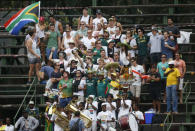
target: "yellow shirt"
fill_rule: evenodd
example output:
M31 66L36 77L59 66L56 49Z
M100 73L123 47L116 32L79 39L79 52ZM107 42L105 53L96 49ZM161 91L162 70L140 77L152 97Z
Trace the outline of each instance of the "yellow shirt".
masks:
M6 125L2 125L1 127L0 125L0 131L5 131Z
M166 86L177 85L178 83L178 77L180 77L180 73L178 69L177 68L173 68L174 70L174 71L168 74L167 79ZM168 68L167 68L165 72L166 73L172 69Z

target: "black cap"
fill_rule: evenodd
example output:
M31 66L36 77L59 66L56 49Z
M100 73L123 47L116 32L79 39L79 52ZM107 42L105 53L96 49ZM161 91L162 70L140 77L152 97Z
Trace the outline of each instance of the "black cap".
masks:
M101 10L99 8L97 11L96 9L96 14L102 14Z

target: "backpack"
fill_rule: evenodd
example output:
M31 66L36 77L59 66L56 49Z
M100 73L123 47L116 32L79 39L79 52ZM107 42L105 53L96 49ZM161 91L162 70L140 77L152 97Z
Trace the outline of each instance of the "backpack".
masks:
M80 119L78 119L73 125L71 129L69 130L72 131L79 131L79 125Z
M152 124L159 124L164 122L164 117L162 115L158 114L157 114L153 116L152 119Z

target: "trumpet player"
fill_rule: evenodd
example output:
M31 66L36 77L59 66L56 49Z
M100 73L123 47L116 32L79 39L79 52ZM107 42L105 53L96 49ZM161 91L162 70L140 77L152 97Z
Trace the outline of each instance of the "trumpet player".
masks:
M97 116L98 102L96 101L94 101L94 97L96 96L93 95L89 95L89 96L85 105L85 109L88 110L89 110L90 114L90 118L92 119L92 127L87 130L89 131L96 131L97 129Z

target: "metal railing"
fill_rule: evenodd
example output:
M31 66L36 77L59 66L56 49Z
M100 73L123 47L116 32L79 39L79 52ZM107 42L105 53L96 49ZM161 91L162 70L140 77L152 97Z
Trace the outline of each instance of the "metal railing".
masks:
M31 101L32 99L36 94L36 83L35 85L36 82L36 78L35 76L31 84L30 83L30 87L26 93L17 111L13 119L14 120L14 124L15 122L17 117L22 108L23 107L27 97L29 94L34 84L35 86L35 90L34 90L33 94L30 99ZM35 105L36 103L36 98L35 100ZM28 108L28 105L27 106Z
M163 131L165 131L169 131L172 125L173 121L173 115L169 114L167 114L165 119L163 123ZM190 95L191 91L191 85L190 80L187 80L187 81L184 86L185 87L183 87L186 92L188 88L188 91L185 99L184 102L186 105L186 117L188 113L188 99ZM171 116L171 120L169 123L169 116ZM165 125L167 128L166 130L165 129ZM189 83L189 87L187 86Z

